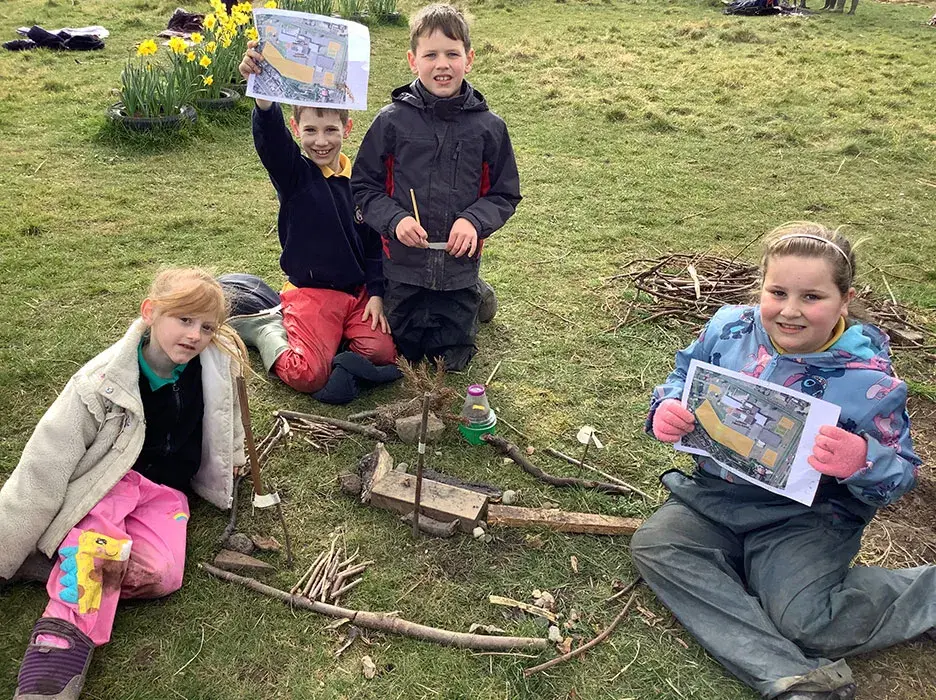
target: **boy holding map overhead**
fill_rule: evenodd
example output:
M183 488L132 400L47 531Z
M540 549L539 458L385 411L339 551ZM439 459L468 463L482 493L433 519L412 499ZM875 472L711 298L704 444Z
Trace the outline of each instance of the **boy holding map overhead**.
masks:
M490 112L483 96L465 80L474 60L467 23L460 11L449 5L433 4L422 9L411 21L408 61L416 80L392 92L392 102L379 112L360 146L352 182L354 197L366 220L383 238L386 313L399 352L412 362L440 357L449 371L463 369L476 352L475 335L485 285L479 281L480 256L485 239L505 224L521 199L517 168L504 120Z
M280 295L281 313L265 312L232 318L229 322L247 344L258 348L265 368L280 377L288 386L328 403L344 403L356 397L358 377L376 383L399 377L394 346L383 309L384 286L379 237L363 220L352 199L350 184L351 163L340 150L353 125L346 110L293 105L289 131L276 103L258 97L251 122L256 150L269 175L279 200L278 230L282 251L279 262L288 279ZM252 41L238 69L245 78L262 73L265 60ZM338 353L343 343L348 351Z

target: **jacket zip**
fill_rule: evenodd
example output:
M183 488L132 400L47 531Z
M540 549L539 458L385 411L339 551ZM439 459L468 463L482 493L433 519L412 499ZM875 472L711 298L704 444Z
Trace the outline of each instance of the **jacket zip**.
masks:
M452 189L456 189L457 182L458 168L458 164L460 156L460 152L462 145L462 141L457 142L453 156L453 165L452 184L451 182Z

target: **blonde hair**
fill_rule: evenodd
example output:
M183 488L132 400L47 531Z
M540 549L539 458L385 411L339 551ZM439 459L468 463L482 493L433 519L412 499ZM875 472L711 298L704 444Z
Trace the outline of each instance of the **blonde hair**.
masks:
M450 4L430 4L417 12L410 22L410 49L415 53L417 49L419 39L430 36L434 31L440 31L450 40L462 42L466 53L471 49L469 26L462 12Z
M842 295L846 296L853 285L856 269L856 263L852 245L848 239L837 230L832 230L819 223L804 221L795 221L782 224L769 233L765 241L764 251L761 263L761 275L764 280L771 259L786 256L824 259L830 266L834 283Z
M175 317L198 316L213 320L217 326L210 343L236 361L235 373L239 375L243 373L243 368L248 366L247 351L237 333L225 323L230 311L230 302L218 281L206 270L198 268L169 268L160 272L152 282L147 297L152 304L156 316L164 314Z

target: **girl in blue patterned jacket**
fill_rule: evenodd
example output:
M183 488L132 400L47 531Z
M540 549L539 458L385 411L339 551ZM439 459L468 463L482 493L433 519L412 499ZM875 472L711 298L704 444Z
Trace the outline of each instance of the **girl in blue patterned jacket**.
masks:
M843 657L880 649L927 633L936 623L936 566L897 571L850 564L859 549L863 530L879 507L891 503L913 487L920 461L913 451L906 408L907 388L892 372L886 336L874 326L846 321L854 294L855 260L848 239L817 224L798 222L781 226L770 235L762 262L762 286L759 305L720 308L691 346L677 353L675 369L653 395L646 429L662 442L675 442L692 430L696 419L680 402L689 362L694 358L824 399L842 407L838 425L821 427L808 463L822 475L813 505L806 506L735 477L707 458L696 456L697 470L690 476L672 470L661 477L672 496L633 536L632 556L643 578L692 635L726 668L765 697L786 700L845 700L855 697L855 684Z

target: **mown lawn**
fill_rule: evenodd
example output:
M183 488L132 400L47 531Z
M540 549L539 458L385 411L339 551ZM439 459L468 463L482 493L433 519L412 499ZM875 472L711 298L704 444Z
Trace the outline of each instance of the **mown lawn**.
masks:
M673 251L733 253L784 220L809 218L846 229L861 245L861 283L880 289L884 274L898 299L923 309L936 309L936 191L934 95L932 7L862 2L855 17L727 18L716 1L481 0L470 4L477 59L471 79L510 127L526 197L513 220L486 245L484 275L499 291L500 313L480 334L480 353L467 373L449 378L460 391L502 363L490 390L497 413L533 438L534 445L572 451L576 428L587 422L600 428L608 448L595 461L653 495L655 503L549 489L486 449L467 446L452 431L429 458L433 468L522 490L522 505L557 502L567 509L646 517L664 497L655 475L689 462L641 433L648 392L670 369L673 351L689 340L684 330L659 324L612 328L627 293L603 281L630 260ZM167 264L201 264L220 272L251 271L279 284L276 198L251 145L248 104L224 119L203 118L182 138L130 139L109 129L103 118L128 50L166 25L175 0L5 0L0 15L9 39L18 25L75 26L102 23L112 31L105 50L94 54L0 53L0 479L12 471L32 427L76 367L122 335L155 271ZM194 564L211 557L226 516L202 504L192 515L187 585L165 601L126 605L118 615L113 642L97 652L87 686L87 698L609 698L734 700L755 697L721 670L642 588L640 606L604 644L580 660L525 680L520 673L535 660L513 656L482 656L374 633L335 660L338 634L323 629L329 621L206 577ZM502 530L494 542L414 540L392 515L359 506L341 497L334 478L373 445L351 439L326 456L298 441L274 455L267 472L283 493L302 569L341 527L348 543L376 562L348 604L370 610L399 610L407 619L463 631L473 622L496 624L514 634L544 634L534 622L511 619L486 601L491 593L526 599L533 588L552 590L564 614L575 608L583 617L574 634L590 639L620 608L604 605L612 580L633 578L626 540ZM917 643L853 662L868 697L898 700L935 697L934 644ZM17 586L0 591L0 695L11 696L27 635L45 602L41 586ZM372 28L371 110L357 118L350 153L392 88L409 80L404 27ZM278 384L254 378L250 384L258 433L270 425L273 409L326 410ZM896 365L923 395L936 391L932 360L903 354ZM243 517L245 531L279 535L274 520L260 513ZM381 672L368 682L360 674L360 657L371 655ZM287 589L299 574L280 569L271 582ZM355 410L394 397L389 388L354 405ZM394 443L396 460L413 462L415 450ZM572 474L564 465L534 456L549 471Z

